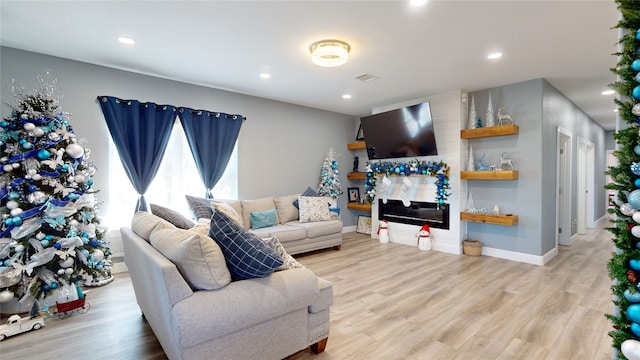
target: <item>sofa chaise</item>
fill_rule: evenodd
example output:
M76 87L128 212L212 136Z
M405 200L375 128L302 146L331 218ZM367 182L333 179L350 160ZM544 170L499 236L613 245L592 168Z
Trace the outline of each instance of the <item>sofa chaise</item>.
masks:
M224 259L214 241L202 231L178 229L170 223L152 214L140 212L133 217L131 228L123 227L121 231L125 252L125 261L129 270L138 305L169 359L281 359L309 347L314 353L323 352L329 333L329 308L334 299L331 283L316 276L308 269L301 266L274 272L266 277L235 281L231 281Z

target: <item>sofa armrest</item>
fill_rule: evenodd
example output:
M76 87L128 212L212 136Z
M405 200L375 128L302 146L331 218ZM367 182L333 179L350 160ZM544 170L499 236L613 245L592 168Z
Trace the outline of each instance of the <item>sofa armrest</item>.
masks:
M187 347L243 329L300 309L305 309L316 300L319 295L318 280L314 273L304 267L277 272L265 278L243 280L233 282L221 289L205 291L196 291L192 296L174 305L174 323L177 327L176 332L181 347Z

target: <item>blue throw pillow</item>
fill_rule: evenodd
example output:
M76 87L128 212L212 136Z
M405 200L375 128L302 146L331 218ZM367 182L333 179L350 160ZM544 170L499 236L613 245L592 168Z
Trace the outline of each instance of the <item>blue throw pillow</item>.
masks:
M250 212L250 220L252 229L256 229L273 226L277 226L277 220L276 209L274 208L269 210L257 212Z
M254 278L258 278L268 276L277 268L283 264L282 258L270 247L258 237L220 211L214 211L211 221L209 236L215 240L222 250L233 281Z
M307 188L300 196L316 197L320 196L316 191L309 187L307 187ZM292 202L295 207L299 209L299 206L298 199L297 199Z

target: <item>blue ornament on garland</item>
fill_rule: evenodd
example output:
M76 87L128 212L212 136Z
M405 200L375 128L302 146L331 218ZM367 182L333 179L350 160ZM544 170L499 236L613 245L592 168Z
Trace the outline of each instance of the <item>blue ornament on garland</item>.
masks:
M640 155L640 145L635 145L634 148L634 152L636 155Z
M638 259L630 259L629 262L629 266L632 270L639 271L640 271L640 260Z
M638 40L640 40L640 30L639 28L636 32L636 34L635 38Z
M640 178L639 178L634 181L634 185L638 188L640 188Z
M636 322L632 323L630 328L632 332L636 337L640 337L640 324L639 326Z
M624 291L624 297L629 301L635 303L639 303L640 301L640 291L635 291L637 292L631 293L628 289Z
M628 200L629 206L630 204L632 208L636 209L640 209L640 190L636 189L629 194L627 198Z
M635 175L638 176L640 176L640 163L634 162L630 167L631 172Z
M631 69L635 71L640 71L640 59L636 59L638 60L634 60L631 65Z
M633 98L639 100L640 98L640 85L638 86L637 86L632 90L632 94Z
M44 149L42 149L38 151L37 154L38 159L42 160L46 160L50 158L51 155L50 152Z

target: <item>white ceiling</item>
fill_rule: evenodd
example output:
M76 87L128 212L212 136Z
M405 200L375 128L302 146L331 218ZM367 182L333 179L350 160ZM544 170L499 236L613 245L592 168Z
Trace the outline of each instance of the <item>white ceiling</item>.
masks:
M616 66L617 12L614 0L539 0L533 1L431 0L421 8L411 7L406 0L385 1L16 1L0 0L0 45L170 79L352 115L369 114L373 108L457 89L473 91L544 77L606 129L615 129L614 97L600 95L615 78L609 69ZM338 68L322 68L311 63L308 47L315 41L329 38L343 39L352 46L348 63ZM120 36L129 36L137 42L134 46L123 46L115 40ZM354 78L365 73L375 74L380 79L365 83ZM489 61L485 57L496 50L505 54L500 60ZM266 81L257 75L267 71L272 77ZM353 95L349 101L341 99L344 92Z

